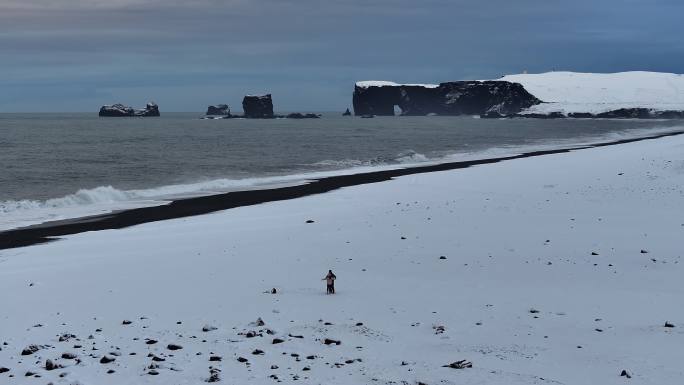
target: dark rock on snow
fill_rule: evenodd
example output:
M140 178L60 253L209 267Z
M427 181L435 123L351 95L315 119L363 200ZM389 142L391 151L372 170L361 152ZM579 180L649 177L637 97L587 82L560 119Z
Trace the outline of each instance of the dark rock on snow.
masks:
M349 109L348 107L345 112L341 115L346 116L350 116L352 115L350 110Z
M468 361L464 360L460 360L447 365L442 366L447 367L455 369L459 369L472 368L472 363Z
M102 357L99 362L102 364L107 364L115 361L115 358L106 355Z
M131 107L125 106L121 104L108 105L102 106L99 112L99 117L159 117L160 113L157 104L151 102L146 105L145 109L141 109L137 110Z
M329 338L325 338L323 342L324 344L329 345L333 344L338 345L340 345L342 341L330 339Z
M22 356L31 355L41 349L40 348L40 347L36 345L30 345L28 346L22 350L21 354Z
M168 350L172 350L173 351L182 349L182 346L175 344L168 344L167 347Z

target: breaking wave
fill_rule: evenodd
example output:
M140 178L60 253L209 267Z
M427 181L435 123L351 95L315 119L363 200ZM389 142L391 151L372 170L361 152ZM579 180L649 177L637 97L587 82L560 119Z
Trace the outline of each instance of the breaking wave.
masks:
M378 157L367 160L346 159L342 160L326 160L314 163L313 166L330 167L349 167L372 166L395 165L405 165L426 162L432 160L425 155L411 150L400 152L400 153L392 157Z
M395 166L426 162L430 158L411 150L400 153L393 157L379 157L365 161L353 160L328 160L302 166L308 171L301 173L289 175L235 179L218 179L201 181L194 183L169 185L146 189L130 190L121 190L111 186L101 186L90 189L82 189L66 196L44 200L12 200L0 201L0 230L3 230L55 220L80 217L139 207L151 206L167 204L170 200L186 197L215 194L238 190L261 188L266 186L289 185L306 182L307 180L346 173L361 172L360 168L368 168L375 169L379 166Z

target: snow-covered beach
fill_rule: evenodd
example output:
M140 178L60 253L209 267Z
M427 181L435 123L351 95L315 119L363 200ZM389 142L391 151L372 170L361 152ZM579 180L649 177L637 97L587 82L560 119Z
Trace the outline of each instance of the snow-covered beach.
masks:
M213 377L222 383L401 384L677 384L683 379L684 323L681 241L684 230L684 135L507 161L457 170L410 175L384 182L350 187L318 195L114 230L81 233L53 243L0 251L0 290L3 294L0 316L0 365L0 383L109 384L198 384ZM330 268L337 274L337 295L327 296L322 278ZM472 361L473 368L457 369L442 366L461 360ZM32 344L38 351L21 355Z

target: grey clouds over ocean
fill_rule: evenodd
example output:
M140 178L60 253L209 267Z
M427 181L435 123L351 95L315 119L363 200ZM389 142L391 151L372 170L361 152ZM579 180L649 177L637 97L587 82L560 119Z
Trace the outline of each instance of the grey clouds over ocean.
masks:
M335 1L239 0L235 1L123 0L0 0L0 112L27 111L96 111L102 103L119 102L142 105L149 99L155 100L164 111L201 111L208 104L225 102L238 106L243 94L271 91L280 110L342 110L349 106L354 80L383 79L405 82L435 82L468 78L494 78L506 73L566 70L597 72L640 70L684 73L683 1L653 0L556 1L552 0L484 1L379 1L343 0Z

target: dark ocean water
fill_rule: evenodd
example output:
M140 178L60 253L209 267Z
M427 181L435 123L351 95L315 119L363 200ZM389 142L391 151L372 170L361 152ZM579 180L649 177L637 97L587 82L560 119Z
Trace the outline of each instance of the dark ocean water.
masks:
M264 184L304 179L307 174L362 167L381 167L483 156L611 139L639 136L679 128L683 123L660 121L561 120L489 120L466 117L378 117L371 119L343 117L336 113L314 120L200 120L200 113L166 113L160 118L99 118L94 114L0 114L0 216L0 229L22 224L148 204L159 199L249 188Z

